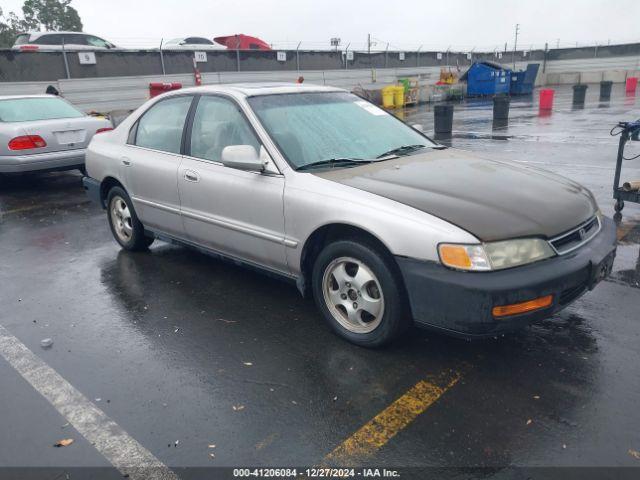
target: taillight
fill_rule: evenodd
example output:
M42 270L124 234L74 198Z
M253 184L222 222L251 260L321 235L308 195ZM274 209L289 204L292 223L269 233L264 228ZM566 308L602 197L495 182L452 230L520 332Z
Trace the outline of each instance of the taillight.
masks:
M38 135L28 135L16 137L9 141L8 146L9 150L25 150L30 149L41 148L46 147L46 143L44 139Z
M39 46L35 45L23 45L21 46L20 47L20 51L35 51L39 50Z
M112 131L114 129L111 127L103 127L105 128L100 128L95 132L96 134L103 133L108 131Z

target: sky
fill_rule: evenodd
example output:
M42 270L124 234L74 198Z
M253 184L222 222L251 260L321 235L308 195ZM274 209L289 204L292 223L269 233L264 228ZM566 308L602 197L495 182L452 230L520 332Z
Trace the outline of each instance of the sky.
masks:
M515 25L520 24L518 47L543 47L546 41L551 47L616 43L640 41L640 0L476 0L433 1L425 0L370 0L366 2L343 0L282 0L278 1L240 0L73 0L72 5L79 11L85 31L105 38L123 47L156 47L160 39L194 35L209 37L239 33L255 35L279 48L295 48L300 40L302 49L328 48L331 37L339 37L344 48L349 42L354 49L366 49L367 35L371 34L376 49L402 50L417 49L421 44L423 50L471 50L484 51L504 48L505 41L513 48ZM0 0L3 11L20 11L23 0Z

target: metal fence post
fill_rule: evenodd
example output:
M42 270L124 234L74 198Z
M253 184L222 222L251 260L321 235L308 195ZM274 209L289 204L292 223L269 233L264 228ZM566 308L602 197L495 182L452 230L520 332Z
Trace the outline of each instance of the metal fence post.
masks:
M67 52L66 52L64 36L62 36L62 52L65 69L67 79L71 78L69 66L67 56Z
M162 37L160 44L160 58L162 71L162 75L165 76L166 75L164 59L163 54L163 39Z
M420 51L423 45L419 45L421 46L417 49L416 56L416 67L419 67L419 63Z
M548 43L545 43L545 47L543 55L543 67L542 72L545 73L546 73L546 68L548 53Z
M388 65L388 53L389 43L387 43L385 51L385 61L384 65L386 69Z
M298 73L300 71L299 54L299 49L302 42L299 42L296 49L296 65Z
M240 70L240 40L238 35L236 35L236 52L237 68L238 73Z

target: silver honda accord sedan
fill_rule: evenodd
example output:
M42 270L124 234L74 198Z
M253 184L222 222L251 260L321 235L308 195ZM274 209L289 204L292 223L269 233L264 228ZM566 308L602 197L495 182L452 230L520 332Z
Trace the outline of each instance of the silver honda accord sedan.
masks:
M88 176L82 180L89 196L105 208L112 233L124 250L145 250L156 238L186 245L291 279L303 294L313 296L322 315L334 331L355 344L374 347L390 342L413 323L468 338L491 336L547 318L589 290L610 273L616 250L615 224L601 214L592 194L583 186L549 172L512 163L481 159L467 152L440 145L376 106L337 88L282 84L246 84L201 87L168 93L147 102L113 131L94 138L87 150Z
M110 121L103 117L88 116L64 99L53 95L22 95L20 96L0 96L0 173L9 173L84 168L85 150L94 134L104 132L113 129Z

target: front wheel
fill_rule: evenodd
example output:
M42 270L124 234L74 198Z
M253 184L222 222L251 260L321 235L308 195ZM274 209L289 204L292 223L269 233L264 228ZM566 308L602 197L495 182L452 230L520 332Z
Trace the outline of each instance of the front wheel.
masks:
M336 333L351 342L366 347L376 347L389 343L400 335L411 323L407 308L401 279L392 258L380 251L374 246L350 240L344 240L330 244L321 251L314 264L312 282L315 300L325 319Z
M138 219L130 199L126 192L121 187L113 187L109 192L107 198L109 224L113 235L116 240L124 249L132 251L138 251L147 249L154 239L144 235L144 227Z
M616 212L620 212L623 210L624 206L625 205L623 200L619 199L615 202L614 209Z

